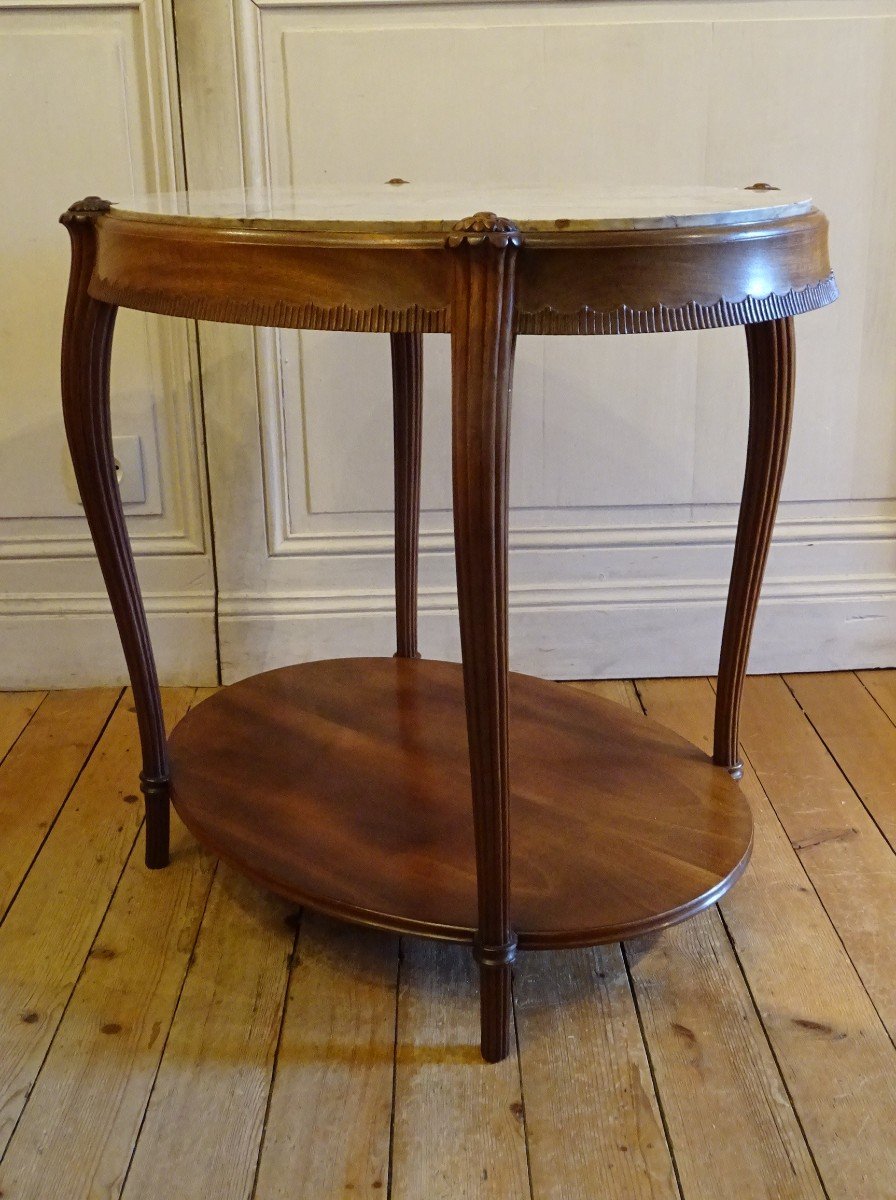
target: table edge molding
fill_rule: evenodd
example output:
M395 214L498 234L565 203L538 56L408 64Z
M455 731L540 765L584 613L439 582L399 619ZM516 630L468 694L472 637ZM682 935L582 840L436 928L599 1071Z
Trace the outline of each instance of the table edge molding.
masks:
M634 308L624 305L611 310L598 310L585 305L574 312L564 312L550 307L530 312L518 311L517 333L545 335L559 334L608 335L693 331L747 325L798 315L827 306L838 298L840 292L832 272L826 279L784 292L758 296L749 295L736 299L720 298L712 304L695 302L673 307L661 304L647 308Z
M452 263L464 246L511 243L519 248L519 280L514 313L515 333L541 335L608 335L686 331L748 325L795 316L829 305L839 295L828 257L826 217L817 209L794 217L729 226L606 231L523 231L513 222L486 212L462 219L450 230L377 228L361 231L336 222L319 229L234 219L156 218L110 211L106 202L91 196L62 214L64 225L90 223L96 231L98 251L88 294L104 303L171 316L251 326L356 332L450 333Z
M138 289L95 277L90 288L92 297L120 307L191 319L261 327L354 332L399 332L450 333L450 307L430 308L415 306L396 310L380 305L361 309L344 304L329 307L308 303L302 305L246 299L176 296L165 290ZM519 306L516 315L516 333L527 335L616 335L691 331L740 326L800 315L832 304L840 294L833 272L826 279L780 293L731 299L722 297L712 303L691 302L680 306L657 305L641 309L624 305L605 311L585 305L569 312L550 307L529 311Z

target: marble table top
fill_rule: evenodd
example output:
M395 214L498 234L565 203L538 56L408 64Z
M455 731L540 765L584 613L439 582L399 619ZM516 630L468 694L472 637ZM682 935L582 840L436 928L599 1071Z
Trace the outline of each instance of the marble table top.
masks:
M516 223L522 230L571 229L594 230L650 229L752 223L804 214L812 210L812 200L803 194L745 188L694 187L664 188L610 188L600 185L510 188L485 185L416 185L399 179L373 186L355 187L330 185L295 189L196 191L117 198L112 201L116 211L177 218L181 216L287 223L297 225L339 222L350 226L388 223L417 229L450 228L458 221L481 211L493 212Z

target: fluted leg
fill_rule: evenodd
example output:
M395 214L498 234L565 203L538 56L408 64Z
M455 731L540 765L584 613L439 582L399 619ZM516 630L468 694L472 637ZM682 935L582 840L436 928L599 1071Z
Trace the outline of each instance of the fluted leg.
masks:
M743 686L755 616L781 488L791 428L795 374L795 344L792 318L783 319L746 326L750 379L750 417L746 469L721 649L715 719L714 762L727 768L734 778L740 778L743 770L739 755L738 730Z
M487 1061L500 1061L509 1052L511 967L517 950L510 915L507 602L509 417L514 345L514 278L519 235L513 226L491 214L480 214L460 224L449 242L454 251L454 289L451 319L452 355L454 521L462 651L478 879L478 929L474 950L480 969L482 1054Z
M133 690L142 752L141 786L146 802L146 864L153 869L167 865L169 849L169 776L165 734L155 663L117 484L111 435L109 391L109 367L116 308L91 298L87 293L96 255L96 221L110 206L94 197L72 207L62 218L71 236L72 258L62 344L62 392L65 427L79 489L119 632Z
M395 569L397 658L419 658L417 639L417 605L422 429L423 338L421 333L392 333L391 337L393 405L395 509Z

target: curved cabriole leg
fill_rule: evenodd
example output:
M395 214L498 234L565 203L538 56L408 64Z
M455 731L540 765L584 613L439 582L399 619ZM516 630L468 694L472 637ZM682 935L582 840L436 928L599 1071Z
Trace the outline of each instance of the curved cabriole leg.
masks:
M501 1061L509 1052L511 1007L511 971L517 948L510 918L507 602L509 417L514 345L514 279L519 235L515 227L489 213L461 222L448 242L454 253L454 279L451 315L452 367L454 519L461 637L472 790L478 885L478 930L473 949L480 967L482 1055L489 1062Z
M423 338L421 333L392 333L391 338L393 393L394 472L395 496L395 567L397 658L418 658L417 629L418 545L419 533L422 429Z
M71 236L72 260L63 334L62 359L62 393L65 427L77 482L120 636L133 691L142 752L141 788L146 802L146 865L152 868L166 867L169 855L169 772L161 701L154 659L119 493L112 447L109 390L109 371L116 307L93 299L87 292L96 257L96 221L110 205L94 197L73 206L61 219Z
M738 735L742 692L752 633L783 477L791 427L795 374L795 348L793 322L790 317L746 326L750 379L750 418L746 467L720 657L715 717L714 762L727 768L734 778L742 777Z

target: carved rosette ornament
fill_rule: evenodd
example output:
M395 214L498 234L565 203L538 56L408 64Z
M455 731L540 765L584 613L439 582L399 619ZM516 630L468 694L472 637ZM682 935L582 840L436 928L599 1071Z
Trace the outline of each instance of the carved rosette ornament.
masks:
M110 211L112 206L111 202L96 196L90 196L72 204L69 208L60 218L60 222L67 225L73 222L87 220Z
M477 246L487 243L502 250L508 246L521 246L523 238L520 230L514 223L491 212L480 212L456 223L447 239L447 246L453 249L462 245Z

